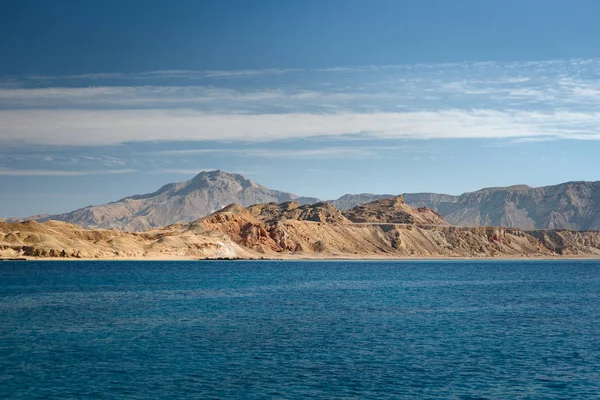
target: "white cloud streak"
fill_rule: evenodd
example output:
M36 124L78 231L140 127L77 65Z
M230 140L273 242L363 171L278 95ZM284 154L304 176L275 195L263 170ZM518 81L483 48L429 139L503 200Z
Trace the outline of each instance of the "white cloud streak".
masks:
M498 138L545 137L563 139L600 140L600 113L591 113L562 111L549 113L524 111L461 110L422 111L399 113L345 113L323 114L292 113L286 114L209 114L192 110L16 110L12 111L0 111L0 141L41 145L81 146L112 145L128 142L159 141L201 141L224 140L253 142L295 138L304 138L365 133L378 138L429 139L475 138L488 139Z
M200 149L167 150L158 152L154 154L168 156L183 156L213 154L237 155L238 156L268 158L301 159L324 159L353 157L360 158L369 158L376 157L385 153L401 151L410 152L430 152L433 150L415 146L408 145L404 146L373 146L351 147L329 147L293 150L277 148L264 148L260 149L252 148L222 148Z
M27 75L26 79L37 81L74 80L97 80L112 79L116 80L127 79L167 79L171 78L194 79L217 78L239 78L274 75L279 75L296 72L309 72L314 70L300 69L291 69L259 69L237 70L166 70L150 71L135 73L98 73L71 75L60 75L56 76L42 75ZM327 69L315 71L325 72L330 71Z

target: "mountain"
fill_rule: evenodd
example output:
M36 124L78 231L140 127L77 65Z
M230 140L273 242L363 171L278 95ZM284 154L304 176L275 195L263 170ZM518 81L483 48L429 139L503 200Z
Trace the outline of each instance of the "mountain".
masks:
M559 229L600 230L600 181L596 182L569 182L557 185L534 188L524 185L496 188L487 188L475 192L462 194L455 203L439 204L438 210L452 225L479 226L483 225L519 227L525 229Z
M318 199L301 197L288 193L269 189L252 181L241 175L217 170L200 173L192 179L181 183L170 183L151 193L131 196L105 205L90 206L64 214L44 216L34 219L39 222L50 220L62 221L90 228L115 228L128 231L143 231L180 222L190 222L207 215L233 202L246 206L258 203L295 201L302 204L318 202Z
M443 216L450 225L463 226L502 226L526 229L562 229L585 230L600 230L600 181L594 182L569 182L556 185L534 188L524 185L486 188L478 191L465 193L459 196L431 193L403 193L406 204L416 207L427 207ZM376 198L391 198L391 195L358 194L360 195L345 195L329 203L344 209L348 209Z
M341 258L456 257L554 257L565 256L600 257L600 231L540 230L526 231L514 228L486 227L470 228L416 223L419 214L430 215L431 211L415 209L403 203L400 197L376 201L359 207L348 213L350 218L360 214L360 220L375 217L375 222L352 222L331 205L324 202L308 205L291 202L254 205L247 208L237 204L233 204L193 222L172 225L143 232L127 232L114 230L86 229L60 221L49 221L41 223L30 221L15 223L0 222L0 257L12 258L17 257L124 259L207 258ZM389 222L398 217L403 223Z

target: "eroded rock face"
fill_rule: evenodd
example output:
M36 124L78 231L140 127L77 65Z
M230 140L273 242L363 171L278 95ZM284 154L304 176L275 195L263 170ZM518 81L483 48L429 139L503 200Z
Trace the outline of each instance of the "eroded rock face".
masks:
M573 255L600 255L600 232L557 232L562 244L557 246L547 240L541 240L536 236L544 231L528 232L519 229L499 227L480 227L476 228L456 227L440 224L415 224L414 220L439 222L439 216L425 207L415 209L404 204L401 196L381 202L377 202L358 209L361 213L376 221L355 223L349 220L326 222L321 213L327 210L326 215L339 215L328 207L317 205L313 207L291 203L254 205L247 209L232 206L199 221L204 224L207 230L217 230L228 235L237 243L261 254L285 254L298 256L391 257L419 256L424 257L489 257L504 256L517 257ZM310 220L313 212L317 214L319 221ZM564 249L567 244L572 246L567 253ZM388 222L397 219L404 222Z

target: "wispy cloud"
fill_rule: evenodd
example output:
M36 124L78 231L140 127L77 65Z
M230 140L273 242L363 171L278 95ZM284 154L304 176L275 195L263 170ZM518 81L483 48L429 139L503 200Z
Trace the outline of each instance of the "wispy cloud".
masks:
M251 148L228 148L196 149L168 150L159 152L156 154L176 156L215 154L222 154L232 156L270 158L298 159L343 158L351 157L366 158L370 158L378 156L384 153L396 152L400 150L413 152L423 150L413 146L364 146L362 147L327 147L295 150L276 148L265 148L261 149Z
M343 66L324 68L273 68L226 70L164 70L122 73L94 73L71 75L28 75L17 77L13 76L9 78L36 81L51 81L121 79L144 79L148 78L159 79L179 78L190 79L221 78L238 78L264 76L279 76L289 74L307 74L324 73L330 75L341 74L353 74L382 72L403 73L429 70L437 74L449 71L468 71L472 74L480 74L487 71L494 70L500 71L505 75L513 70L522 70L535 69L542 73L548 70L562 69L564 73L565 66L572 68L582 68L598 66L598 59L572 59L561 59L534 61L499 62L495 61L439 63L435 64L423 63L391 65L377 65Z
M271 112L275 109L284 111L313 109L328 110L335 108L354 108L365 103L379 102L395 99L393 95L385 93L363 93L347 91L319 91L296 88L270 88L237 90L226 88L195 86L137 86L117 87L105 86L101 87L69 88L62 87L23 89L0 89L0 109L63 109L67 108L86 109L119 109L128 108L132 109L149 108L153 109L170 108L189 108L207 111L256 113Z
M167 79L171 78L194 79L219 78L236 78L253 77L265 75L280 75L295 72L307 72L312 70L302 69L282 69L269 68L265 69L227 70L165 70L151 71L132 73L97 73L70 75L59 75L55 76L45 75L26 75L24 79L35 81L59 81L82 80L103 80L108 79L112 80L135 79Z
M149 141L272 141L281 139L317 137L340 138L361 134L370 138L445 139L459 138L516 139L523 141L564 139L581 140L598 140L600 133L600 81L597 76L600 60L552 60L536 62L496 63L462 63L427 65L341 67L318 70L296 69L275 69L228 71L157 71L132 74L91 74L57 77L29 77L30 81L46 82L43 87L11 88L0 88L0 141L30 145L90 146ZM295 157L335 156L322 150L306 151ZM248 77L253 79L222 82L221 77ZM200 77L208 81L194 84L180 79ZM263 157L281 157L274 153L264 152ZM358 155L359 151L349 149L347 156ZM131 80L116 86L113 80ZM99 85L85 88L82 82Z
M391 66L370 66L313 70L308 69L215 71L156 71L134 74L92 74L52 77L5 78L6 87L0 91L0 107L10 108L27 107L57 108L66 107L158 107L180 104L186 106L208 107L207 103L223 101L218 107L222 108L232 101L228 109L250 108L258 103L275 107L307 107L307 102L313 102L313 107L330 102L333 107L350 100L355 108L366 102L370 102L380 109L387 109L386 103L407 104L414 108L465 107L498 107L508 102L522 107L555 106L585 107L587 102L600 103L600 85L597 75L600 59L584 60L568 60L502 63L497 62ZM223 81L219 77L247 77L252 79L232 82ZM196 81L192 77L202 77L205 81Z
M0 176L39 176L70 177L77 176L100 175L128 174L138 172L132 169L92 170L51 170L43 169L45 170L25 169L6 169L0 168Z

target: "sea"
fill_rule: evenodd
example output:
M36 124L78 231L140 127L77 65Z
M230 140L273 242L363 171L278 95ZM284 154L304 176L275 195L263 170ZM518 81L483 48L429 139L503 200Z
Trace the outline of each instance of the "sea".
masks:
M455 399L600 399L600 261L456 261L52 261L0 262L0 399Z

